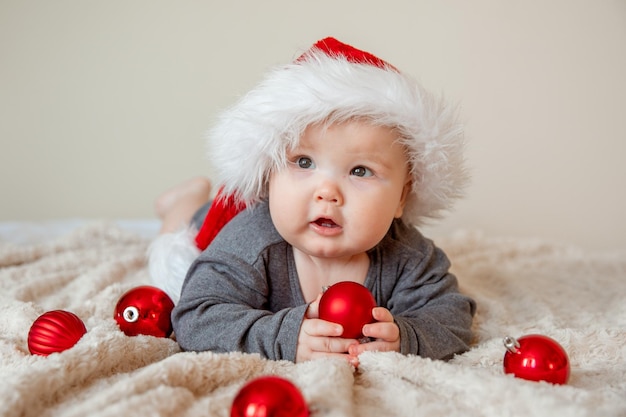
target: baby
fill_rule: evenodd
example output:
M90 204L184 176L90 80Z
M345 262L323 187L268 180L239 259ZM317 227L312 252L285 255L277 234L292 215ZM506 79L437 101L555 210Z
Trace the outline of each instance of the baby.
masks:
M191 232L163 234L155 243L151 256L151 272L156 285L166 289L177 303L172 318L176 339L184 350L225 352L234 351L258 353L267 358L299 362L322 357L343 357L358 366L358 355L365 351L394 351L445 360L469 348L475 302L459 292L456 278L448 272L450 264L445 254L415 228L427 218L436 218L459 197L467 179L463 165L462 131L454 109L437 100L406 75L379 58L328 37L320 41L292 63L274 70L222 117L210 135L210 154L218 173L219 192L212 204L207 202L210 188L207 180L195 179L164 194L158 202L165 232L169 232L194 213ZM341 325L319 319L318 306L323 288L341 281L355 281L368 287L379 305L373 311L374 322L362 328L366 340L343 339Z

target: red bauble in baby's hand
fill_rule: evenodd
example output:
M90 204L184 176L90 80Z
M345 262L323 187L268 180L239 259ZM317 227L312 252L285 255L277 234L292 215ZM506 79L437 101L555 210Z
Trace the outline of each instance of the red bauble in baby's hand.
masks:
M122 331L129 336L135 336L140 334L158 337L167 337L172 333L171 314L174 304L170 297L163 291L155 287L149 286L140 286L130 290L121 296L116 306L114 317Z
M263 376L255 379L249 382L239 391L232 404L230 416L233 417L305 417L309 416L309 411L306 403L302 395L296 386L289 381L283 378L275 376Z
M78 341L86 332L85 326L81 319L73 313L62 310L53 310L45 313L38 317L31 326L28 335L28 348L31 353L44 356L57 352L61 352L74 346Z
M568 355L559 343L552 339L546 336L536 334L532 334L515 339L509 336L504 339L504 344L507 349L504 357L503 364L505 373L510 374L514 374L516 377L533 381L544 381L556 384L566 384L569 378L570 372L570 367Z
M328 321L342 325L343 331L341 337L358 339L363 337L362 330L363 326L374 321L372 313L373 308L376 307L376 301L368 289L362 285L351 281L343 281L330 286L323 294L319 303L319 318Z

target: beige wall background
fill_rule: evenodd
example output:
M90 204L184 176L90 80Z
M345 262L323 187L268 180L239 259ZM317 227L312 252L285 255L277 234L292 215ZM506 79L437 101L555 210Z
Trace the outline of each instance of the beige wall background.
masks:
M96 2L61 0L0 0L0 221L75 218L152 218L152 201L160 191L190 176L208 173L203 136L216 114L255 84L267 67L289 61L316 40L329 35L373 52L418 78L424 85L460 103L467 124L468 156L474 180L467 197L448 218L426 230L435 237L460 229L478 229L492 235L541 238L596 249L626 247L626 162L626 2L622 0L432 1L417 0L373 2L352 0L195 1L113 0Z

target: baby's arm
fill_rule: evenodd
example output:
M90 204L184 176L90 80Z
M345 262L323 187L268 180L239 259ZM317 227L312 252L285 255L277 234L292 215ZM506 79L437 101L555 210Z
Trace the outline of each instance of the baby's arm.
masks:
M375 340L363 344L351 346L349 351L352 356L369 350L388 351L398 351L404 354L413 354L438 359L447 359L456 354L468 350L471 339L471 325L475 307L474 301L459 292L456 277L448 272L450 264L445 254L431 243L423 246L424 256L419 262L405 264L395 281L388 276L388 281L384 282L379 301L388 308L376 307L373 312L377 322L364 326L363 334Z
M407 354L415 354L436 359L449 359L455 354L468 350L472 338L471 327L476 306L473 300L459 292L457 278L449 272L450 263L445 254L431 243L423 259L415 268L411 269L399 280L387 305L394 316L394 320L400 331L400 352Z
M269 310L269 296L271 292L262 270L238 261L232 254L221 255L217 253L218 258L205 258L192 266L184 285L180 300L172 313L172 320L177 341L184 350L197 351L231 352L235 351L260 354L268 359L279 360L283 359L295 361L296 353L296 339L308 305L303 305L291 308L284 308L274 312Z

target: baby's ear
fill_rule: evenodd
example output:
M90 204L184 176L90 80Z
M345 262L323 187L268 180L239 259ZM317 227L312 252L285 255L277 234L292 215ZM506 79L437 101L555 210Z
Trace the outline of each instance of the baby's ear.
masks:
M403 189L394 218L399 218L401 217L408 198L409 193L411 192L412 186L412 181L410 177L406 179Z

